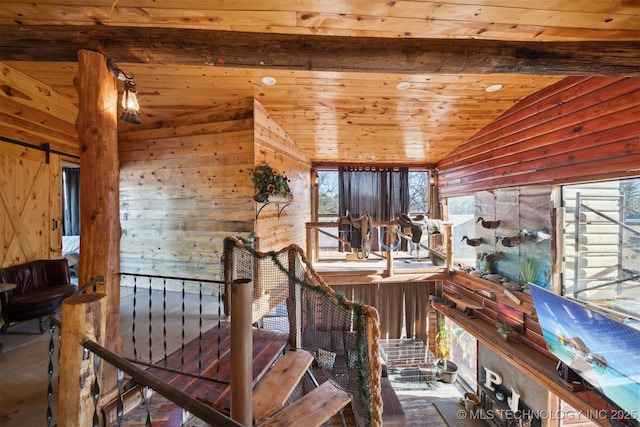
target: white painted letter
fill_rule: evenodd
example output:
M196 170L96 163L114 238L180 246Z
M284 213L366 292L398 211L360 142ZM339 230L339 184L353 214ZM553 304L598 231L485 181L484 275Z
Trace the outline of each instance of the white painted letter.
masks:
M494 385L498 385L502 383L502 379L500 375L497 373L492 371L485 367L484 366L485 374L485 387L492 391L495 391L494 386Z
M520 396L513 388L511 388L512 396L507 399L509 406L510 410L514 412L518 411L519 404L519 400Z

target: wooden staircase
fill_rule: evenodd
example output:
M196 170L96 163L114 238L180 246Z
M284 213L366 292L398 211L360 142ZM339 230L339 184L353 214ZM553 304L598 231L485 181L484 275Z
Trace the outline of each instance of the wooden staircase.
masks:
M309 369L313 360L313 356L305 350L289 350L282 357L264 376L254 389L253 396L253 419L254 425L262 427L276 426L280 427L299 425L303 416L305 426L320 426L342 410L351 400L351 396L346 392L328 381L320 385L291 404L286 406L288 400L306 372L310 374Z

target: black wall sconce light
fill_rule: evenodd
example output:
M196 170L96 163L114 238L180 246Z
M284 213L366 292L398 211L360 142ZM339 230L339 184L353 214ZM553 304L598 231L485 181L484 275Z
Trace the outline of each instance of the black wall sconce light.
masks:
M137 98L137 93L136 84L133 79L134 75L128 75L119 69L115 61L109 58L107 64L112 75L119 80L124 81L124 91L122 97L122 112L120 119L126 122L134 124L142 124L139 114L140 107Z

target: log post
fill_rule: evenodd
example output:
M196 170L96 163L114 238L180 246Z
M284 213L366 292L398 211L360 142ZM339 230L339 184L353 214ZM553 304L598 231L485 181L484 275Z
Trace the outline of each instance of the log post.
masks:
M445 255L445 264L447 271L451 271L453 268L453 236L452 223L448 222L444 222L444 233Z
M391 235L390 230L393 226L388 224L386 228L387 231L385 237L385 245L390 249L386 249L386 253L387 257L386 262L386 268L385 277L392 277L394 274L394 265L393 267L394 259L394 252L391 248Z
M107 58L100 53L81 49L78 53L78 74L74 82L78 92L79 104L79 111L76 125L80 142L80 166L81 170L80 191L81 196L80 213L82 228L80 239L81 248L79 264L79 284L87 283L100 276L104 276L104 287L97 291L107 296L107 320L108 324L106 348L119 355L122 347L120 331L120 243L121 231L119 213L119 164L117 126L117 114L118 94L116 80L107 67ZM104 388L116 388L116 370L110 367L102 371Z
M60 374L58 412L58 426L63 427L88 426L93 425L93 416L95 409L92 396L92 386L96 379L92 357L84 357L83 341L90 339L105 347L107 300L104 294L86 294L73 296L65 300L62 305L62 319L60 357Z
M253 371L252 366L253 360L252 307L252 292L253 284L250 279L238 279L233 282L232 287L231 310L231 388L231 418L241 424L252 427L252 393Z

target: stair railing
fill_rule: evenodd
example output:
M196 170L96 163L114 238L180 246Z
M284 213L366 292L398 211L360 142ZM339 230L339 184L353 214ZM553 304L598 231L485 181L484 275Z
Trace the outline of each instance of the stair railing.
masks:
M144 387L147 404L147 417L149 426L151 415L148 402L152 390L156 392L183 409L183 421L187 419L189 414L211 425L222 426L234 426L251 425L251 398L246 404L249 409L249 423L236 421L235 416L229 417L206 404L165 383L132 362L112 352L104 347L106 324L106 295L95 293L72 296L62 304L62 320L60 356L61 364L60 371L58 413L57 425L62 427L69 426L93 426L97 427L101 425L101 406L107 395L100 388L100 371L104 362L116 367L118 371L118 387L117 424L121 424L123 415L123 388L122 379L125 373L132 378L132 382ZM251 350L249 346L249 359L248 368L244 360L234 368L236 357L232 358L232 370L249 370L249 396L251 392ZM251 292L250 281L238 279L240 294L248 292L250 300ZM236 328L251 328L250 313L248 322L241 322L242 314L237 314ZM239 345L232 342L235 351L242 353L247 351L246 344ZM245 298L236 295L237 302L241 303ZM246 413L246 409L239 408L235 412ZM248 337L251 342L251 334L237 333ZM238 392L246 393L242 387L238 386ZM245 381L240 374L240 381Z

